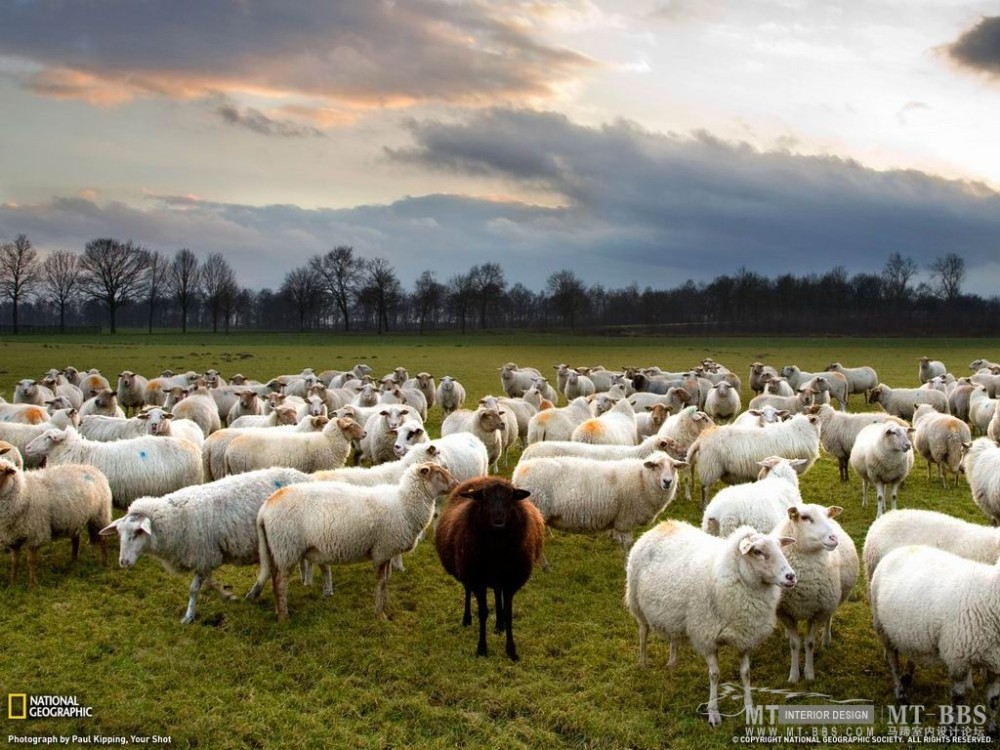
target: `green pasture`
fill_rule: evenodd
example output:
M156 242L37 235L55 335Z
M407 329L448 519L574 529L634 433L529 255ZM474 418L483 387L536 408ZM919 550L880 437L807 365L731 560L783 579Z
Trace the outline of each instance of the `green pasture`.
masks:
M551 570L538 571L514 601L514 631L522 661L513 665L504 655L502 637L491 635L489 658L475 658L475 629L461 628L462 589L442 571L431 543L420 544L390 583L388 623L374 620L374 572L364 564L334 569L334 598L323 601L318 586L290 585L290 622L276 623L270 590L257 602L224 602L211 591L202 592L195 624L180 626L190 577L169 573L150 557L128 572L116 564L101 568L96 551L84 545L79 563L71 565L67 540L43 548L37 589L7 582L8 561L0 566L0 699L10 693L72 695L94 710L92 718L13 721L0 708L0 744L13 735L149 737L168 734L177 748L722 748L744 731L739 697L723 701L724 725L713 731L699 712L709 693L704 660L685 645L677 668L668 673L666 643L652 641L650 669L638 669L636 624L623 605L623 552L605 537L554 534L546 544ZM939 339L603 338L518 334L416 337L244 335L134 335L126 332L115 337L0 339L0 389L9 397L18 378L39 377L50 367L100 368L111 380L124 368L150 376L163 370L214 369L262 379L308 367L345 369L365 361L380 375L400 366L460 378L472 399L501 392L497 369L508 360L550 372L555 364L653 365L682 370L709 356L747 378L750 363L797 364L804 370L822 369L830 362L873 365L889 385L916 386L917 360L923 354L942 360L959 376L976 357L1000 358L1000 340ZM835 618L833 645L817 656L817 680L807 688L837 700L860 698L881 708L893 702L889 674L871 627L864 583ZM860 548L875 507L860 508L860 481L838 482L836 462L825 456L801 481L806 500L846 507L840 520ZM983 523L965 484L945 491L920 462L900 494L901 507L935 509ZM753 687L786 690L789 657L786 638L778 631L752 655ZM947 675L930 666L918 670L912 700L932 707L950 701ZM255 568L224 568L216 576L240 595L250 587ZM700 508L680 495L662 516L699 522ZM723 681L738 684L738 663L734 653L722 652ZM760 693L757 704L784 703L786 695ZM432 409L430 431L436 436L441 412ZM981 685L970 702L983 702ZM868 409L855 397L850 409ZM821 697L791 703L823 703Z

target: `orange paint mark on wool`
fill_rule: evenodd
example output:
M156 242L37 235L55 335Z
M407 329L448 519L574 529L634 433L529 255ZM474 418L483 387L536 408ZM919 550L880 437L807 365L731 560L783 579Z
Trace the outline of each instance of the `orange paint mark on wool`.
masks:
M672 520L668 520L657 525L657 529L660 534L666 536L675 533L679 528L676 522Z
M48 420L48 415L45 409L41 407L35 406L24 410L24 416L29 424L40 424Z
M270 505L274 505L280 502L286 498L291 488L290 487L286 487L277 491L269 497L265 504Z
M603 426L600 422L596 421L587 421L583 426L583 430L588 433L595 434L599 433L603 431Z
M537 423L543 425L547 424L548 421L550 421L552 415L547 413L539 412L537 416Z

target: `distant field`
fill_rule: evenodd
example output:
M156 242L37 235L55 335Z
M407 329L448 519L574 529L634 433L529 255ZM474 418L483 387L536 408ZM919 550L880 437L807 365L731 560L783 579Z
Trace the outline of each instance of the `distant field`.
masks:
M724 726L712 731L698 710L708 697L707 669L702 658L684 646L677 669L666 671L667 644L653 640L649 670L638 669L636 625L623 605L623 552L604 538L556 534L547 543L551 571L538 571L515 600L515 632L522 661L512 665L503 654L502 638L490 635L490 657L475 658L475 633L461 628L462 590L443 570L430 543L421 544L390 583L388 624L373 619L374 575L367 565L335 569L335 596L327 601L295 582L290 588L291 621L278 625L269 589L258 602L223 602L211 592L201 594L196 623L180 626L190 579L166 572L150 557L130 571L99 567L94 550L83 548L79 565L69 565L69 543L60 541L41 551L40 587L28 592L23 579L14 587L0 581L0 693L75 695L93 710L93 718L7 722L4 735L172 735L174 746L214 748L330 747L513 748L722 748L743 730L740 699L723 702ZM100 368L111 380L123 368L150 375L168 367L177 370L214 368L259 379L308 367L345 369L364 361L382 375L398 365L461 379L472 398L501 391L497 369L508 360L553 373L555 364L658 365L672 370L690 367L708 355L745 378L753 360L818 370L837 359L846 365L871 364L889 385L916 385L917 359L924 354L943 361L960 376L975 357L1000 358L1000 340L965 340L722 338L704 339L622 339L513 334L407 337L125 335L80 341L53 337L0 341L0 389L9 397L18 378L39 376L50 367ZM808 689L839 699L863 698L879 707L892 703L890 677L872 630L862 583L835 619L834 643L817 657L817 680ZM806 500L846 507L840 520L860 548L875 507L860 508L860 482L839 483L834 460L824 457L801 482ZM944 491L920 462L900 494L901 506L931 508L982 522L965 486ZM777 632L752 657L754 688L787 689L787 639ZM948 677L939 668L918 669L912 700L932 707L949 701ZM240 594L251 586L255 568L225 568L217 577ZM701 509L679 497L663 516L697 522ZM736 655L723 650L723 681L739 684ZM761 693L757 703L783 703L784 695ZM431 411L431 433L437 435L441 412Z

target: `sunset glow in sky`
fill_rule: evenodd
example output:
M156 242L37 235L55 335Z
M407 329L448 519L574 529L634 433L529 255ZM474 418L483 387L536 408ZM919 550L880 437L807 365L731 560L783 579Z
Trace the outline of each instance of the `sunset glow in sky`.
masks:
M285 271L336 245L351 244L363 256L388 258L407 287L423 269L436 270L439 281L487 260L501 260L509 279L539 290L551 272L570 266L588 283L667 287L746 267L764 274L822 272L841 264L850 273L878 270L891 251L911 256L924 266L950 251L966 257L966 290L993 296L1000 280L1000 3L945 0L741 0L415 2L113 0L91 3L20 0L0 5L0 241L24 231L40 249L78 249L95 237L129 238L169 254L181 247L226 254L244 286L277 288Z

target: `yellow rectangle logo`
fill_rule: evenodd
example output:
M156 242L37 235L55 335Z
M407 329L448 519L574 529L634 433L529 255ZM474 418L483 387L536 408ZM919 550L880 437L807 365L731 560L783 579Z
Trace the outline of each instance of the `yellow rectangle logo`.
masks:
M8 720L22 720L27 718L27 694L8 694ZM19 702L19 709L16 708Z

